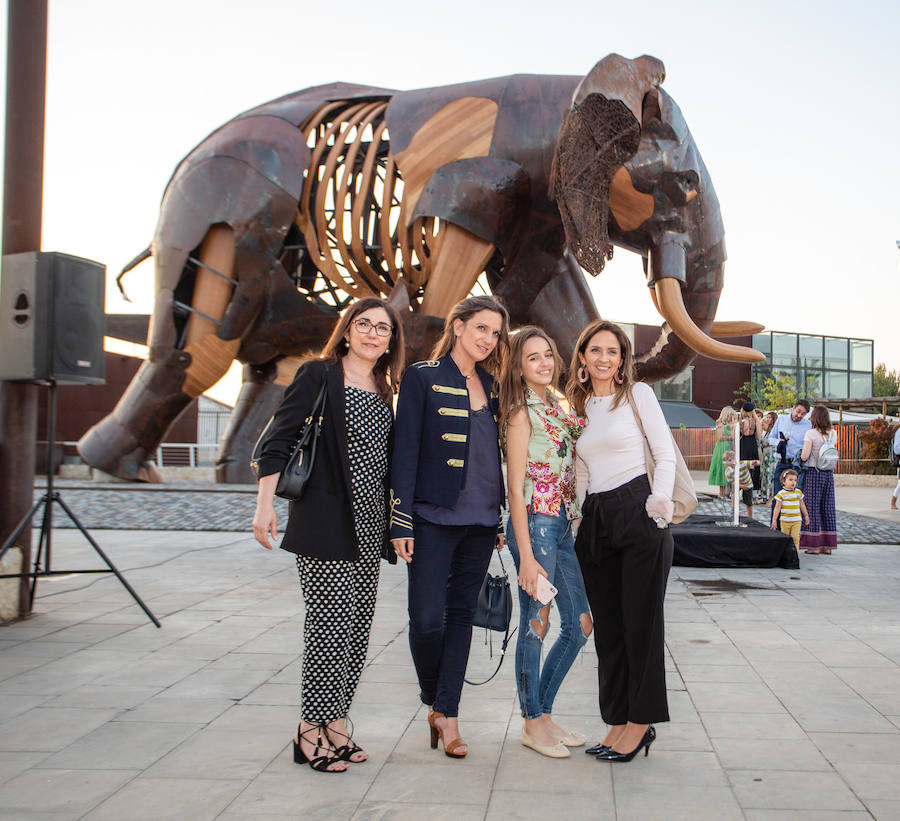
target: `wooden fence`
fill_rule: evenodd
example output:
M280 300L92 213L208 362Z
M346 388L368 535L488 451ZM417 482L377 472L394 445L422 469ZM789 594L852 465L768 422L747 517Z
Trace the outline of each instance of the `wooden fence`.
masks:
M688 468L692 470L708 470L716 441L716 428L672 428L672 434L684 457ZM844 474L853 474L858 472L860 446L855 425L835 425L838 436L838 450L841 458L834 472Z

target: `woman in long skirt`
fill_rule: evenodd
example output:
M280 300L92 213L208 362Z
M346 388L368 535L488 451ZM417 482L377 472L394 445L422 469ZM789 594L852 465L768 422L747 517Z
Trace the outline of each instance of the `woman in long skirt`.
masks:
M830 554L837 547L836 530L836 516L833 471L820 471L816 465L819 452L826 441L833 444L837 443L837 435L831 424L828 409L823 405L816 405L810 414L811 429L805 433L801 458L807 465L806 480L803 491L805 504L809 514L809 523L801 526L800 547L807 554Z

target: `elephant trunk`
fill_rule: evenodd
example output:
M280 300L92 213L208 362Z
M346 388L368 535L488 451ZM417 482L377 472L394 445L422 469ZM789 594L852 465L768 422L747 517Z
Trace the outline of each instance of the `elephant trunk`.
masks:
M696 354L723 361L752 363L762 361L764 356L753 349L724 343L711 338L708 333L712 328L722 286L724 259L722 244L711 250L689 258L683 236L672 232L664 232L659 242L650 250L648 275L653 297L659 311L666 321L656 342L636 363L640 379L651 381L673 375L687 366Z

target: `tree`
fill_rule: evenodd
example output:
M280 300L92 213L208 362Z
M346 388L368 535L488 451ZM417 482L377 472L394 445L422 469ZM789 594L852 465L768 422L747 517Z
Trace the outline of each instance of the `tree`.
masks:
M797 387L797 381L793 375L782 372L774 376L770 375L756 378L753 382L745 382L734 393L735 402L739 404L749 399L760 409L778 410L793 407L798 398L802 398L809 393L809 383L805 392Z
M900 373L895 370L888 371L884 362L876 364L873 374L873 396L878 397L889 397L900 396Z

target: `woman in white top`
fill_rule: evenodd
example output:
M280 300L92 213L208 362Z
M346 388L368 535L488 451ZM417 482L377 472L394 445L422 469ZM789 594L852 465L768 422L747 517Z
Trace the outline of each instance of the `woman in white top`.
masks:
M672 519L675 470L674 443L657 399L649 385L634 382L630 341L619 326L596 319L581 333L572 359L567 395L574 413L587 419L575 456L580 499L584 495L583 519L575 545L594 619L601 715L610 728L601 743L587 750L600 760L630 761L643 747L647 752L656 735L652 723L669 720L665 685L663 601L673 554L673 540L667 525ZM639 414L656 465L652 486L647 477L643 439L629 395Z
M831 554L837 546L834 483L833 471L820 471L817 467L817 459L819 452L826 441L836 444L838 436L832 426L828 409L823 405L815 405L810 416L811 428L805 433L801 456L807 467L805 484L803 490L805 504L809 513L809 522L801 527L800 548L808 554Z

